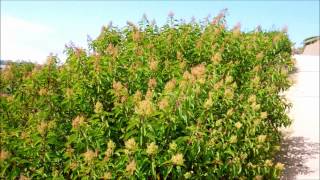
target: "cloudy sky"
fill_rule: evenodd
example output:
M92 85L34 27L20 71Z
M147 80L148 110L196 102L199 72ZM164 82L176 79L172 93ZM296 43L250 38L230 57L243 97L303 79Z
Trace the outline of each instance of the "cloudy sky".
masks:
M0 58L7 60L30 60L40 62L44 62L49 53L57 54L63 62L65 57L63 53L65 45L71 41L77 45L86 48L87 46L87 35L93 38L97 37L102 26L107 24L111 21L119 27L124 26L127 20L138 22L144 13L151 19L155 19L157 23L161 25L166 21L167 15L172 10L178 19L186 19L188 22L193 16L197 19L203 19L209 15L213 16L218 14L221 9L228 8L227 24L230 27L240 22L243 30L250 30L260 24L265 30L280 29L284 26L288 26L288 33L291 40L300 46L303 39L315 35L319 35L319 1L315 0L303 1L259 1L255 1L217 1L213 2L209 1L177 1L173 2L165 1L155 1L151 2L141 1L122 1L118 2L108 1L21 1L1 1L1 49Z

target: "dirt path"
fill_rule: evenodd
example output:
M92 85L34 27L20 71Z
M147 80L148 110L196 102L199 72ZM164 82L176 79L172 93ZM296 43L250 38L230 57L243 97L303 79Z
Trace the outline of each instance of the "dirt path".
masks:
M278 157L281 162L285 164L286 168L281 179L288 180L300 179L303 180L320 179L319 168L319 60L319 56L314 56L300 55L295 57L297 61L296 68L297 66L297 72L293 76L295 83L286 94L286 96L293 106L289 113L290 117L294 120L292 126L284 131L287 134L282 145L282 149Z

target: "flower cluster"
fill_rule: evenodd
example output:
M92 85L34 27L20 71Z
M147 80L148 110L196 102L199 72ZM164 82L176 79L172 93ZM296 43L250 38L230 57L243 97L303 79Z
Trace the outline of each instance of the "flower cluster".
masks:
M125 142L125 147L127 154L130 154L136 151L137 147L137 145L134 138L131 138Z
M116 98L116 100L115 104L117 105L122 103L126 101L128 97L128 90L124 85L123 86L121 82L118 82L114 81L112 85L114 94Z
M72 126L75 130L76 129L85 123L85 118L83 116L79 115L80 116L76 116L73 120L72 122Z
M95 105L94 112L97 114L99 114L103 112L103 104L102 103L98 101L98 103L97 101Z
M148 155L155 155L156 154L158 150L158 146L153 142L151 143L147 146L147 150L146 151Z
M126 167L126 171L130 174L128 175L133 175L136 170L136 165L137 167L135 160L133 160L129 162Z
M179 166L183 166L185 159L184 161L184 157L183 154L179 153L174 155L173 155L171 159L171 162L175 165Z
M168 97L166 97L162 98L158 103L158 106L160 110L165 110L169 105L169 101Z
M95 152L91 150L88 150L84 153L83 154L84 160L87 162L92 162L93 159L97 157L97 151Z
M10 157L10 153L9 152L2 149L0 153L0 159L1 161L6 159Z
M148 117L148 116L152 115L153 111L154 113L154 108L152 102L150 100L146 99L147 100L143 100L137 103L137 106L135 108L135 112L139 115Z
M149 67L151 71L157 71L158 69L158 61L157 61L152 58L149 62Z
M166 92L170 92L175 88L176 84L176 81L177 80L173 79L169 81L165 84L164 91Z
M107 162L113 153L115 149L116 145L112 140L109 140L108 144L107 142L107 147L108 147L106 151L105 152L105 156L104 158Z
M38 132L43 136L45 133L48 127L48 123L43 121L37 126L37 128Z

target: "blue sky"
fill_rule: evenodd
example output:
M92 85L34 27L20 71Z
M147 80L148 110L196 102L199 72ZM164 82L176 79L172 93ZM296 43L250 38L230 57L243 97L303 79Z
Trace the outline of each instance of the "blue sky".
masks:
M193 16L197 19L202 19L210 15L215 17L222 8L228 8L227 24L230 28L240 21L243 30L250 30L259 25L265 30L278 29L288 25L288 33L290 38L297 46L301 45L302 40L310 36L319 35L319 1L267 1L258 0L254 1L176 1L172 2L168 1L75 1L1 1L1 59L16 59L35 60L39 62L43 62L48 54L52 52L58 55L61 59L65 58L63 52L65 44L71 41L77 45L83 47L87 48L87 35L95 38L99 33L102 25L106 25L111 21L116 25L120 27L125 25L127 21L137 22L142 16L145 13L149 19L155 19L157 23L161 25L166 21L167 15L170 11L175 12L175 17L189 21Z

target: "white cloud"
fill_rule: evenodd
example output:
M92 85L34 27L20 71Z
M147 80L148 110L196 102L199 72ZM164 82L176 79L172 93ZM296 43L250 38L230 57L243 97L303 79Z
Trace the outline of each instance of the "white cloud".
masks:
M53 41L51 40L54 35L54 30L50 27L41 24L18 18L10 16L1 16L1 54L1 59L10 60L29 60L36 61L40 63L44 62L46 58L53 49L55 49L54 45L58 45Z

